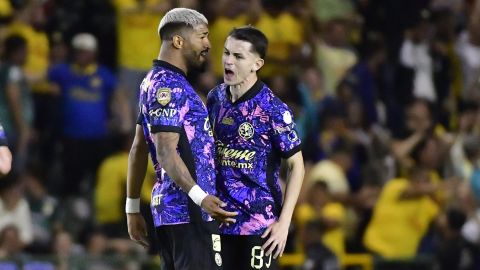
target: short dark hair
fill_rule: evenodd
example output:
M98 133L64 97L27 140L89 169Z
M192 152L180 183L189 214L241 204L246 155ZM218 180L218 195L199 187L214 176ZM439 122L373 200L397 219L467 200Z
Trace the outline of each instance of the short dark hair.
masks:
M27 46L27 42L25 38L19 35L15 34L8 36L4 41L4 49L5 55L6 57L10 57L13 53L21 49L25 49Z
M166 24L162 27L159 33L160 37L162 41L170 40L172 39L174 35L181 35L181 32L187 29L191 29L193 28L189 25L185 23L181 22L174 22Z
M264 33L252 26L242 26L244 27L235 28L230 32L228 36L233 38L251 43L253 52L258 54L262 59L266 56L268 45L268 40Z

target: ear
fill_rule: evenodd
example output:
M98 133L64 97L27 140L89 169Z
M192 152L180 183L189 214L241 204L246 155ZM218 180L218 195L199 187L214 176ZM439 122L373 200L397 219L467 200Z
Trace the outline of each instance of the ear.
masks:
M264 63L264 59L258 58L257 59L254 64L253 67L252 71L255 72L257 72L262 66L263 68Z
M183 48L184 42L184 38L179 35L174 35L172 38L172 42L173 46L177 49L179 49Z

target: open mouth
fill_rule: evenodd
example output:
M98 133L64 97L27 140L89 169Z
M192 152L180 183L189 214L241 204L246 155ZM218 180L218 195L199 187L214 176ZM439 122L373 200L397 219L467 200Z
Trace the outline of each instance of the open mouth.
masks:
M229 77L234 75L234 73L231 69L226 68L224 69L224 73L226 76L230 76Z
M208 55L208 50L205 50L201 52L200 55L200 56L205 57Z

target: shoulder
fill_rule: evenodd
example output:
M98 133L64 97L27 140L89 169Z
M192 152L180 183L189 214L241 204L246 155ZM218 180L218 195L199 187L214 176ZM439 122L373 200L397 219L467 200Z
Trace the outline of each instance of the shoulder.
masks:
M396 178L391 180L386 183L384 189L384 193L389 194L389 195L392 194L392 195L402 191L406 188L407 188L409 184L409 180L404 178Z
M68 64L64 63L59 63L61 64L56 64L52 66L49 68L49 72L54 73L65 72L70 70L70 66Z
M115 77L114 73L107 67L102 65L101 65L99 66L98 67L98 73L102 75L102 76Z
M196 94L192 87L184 77L172 72L167 72L163 69L158 70L154 69L151 73L149 73L142 83L141 88L146 96L145 100L149 102L152 101L158 102L160 105L165 106L168 104L178 106L182 106L191 99L194 99Z
M286 118L285 121L288 124L292 122L292 113L288 105L275 95L271 89L267 87L265 87L260 94L262 102L262 107L275 119L279 117Z
M166 69L159 68L155 68L148 74L142 83L143 87L148 87L149 91L170 93L176 95L185 95L194 92L193 88L186 78L174 72L170 71Z
M177 92L181 91L182 92L189 92L193 91L192 85L188 82L186 78L179 74L174 72L167 69L159 68L157 69L153 69L150 79L154 84L161 88L164 87L172 89L176 89Z
M207 96L207 100L209 103L212 102L220 100L222 95L225 91L226 85L223 83L218 85L217 86L210 90Z

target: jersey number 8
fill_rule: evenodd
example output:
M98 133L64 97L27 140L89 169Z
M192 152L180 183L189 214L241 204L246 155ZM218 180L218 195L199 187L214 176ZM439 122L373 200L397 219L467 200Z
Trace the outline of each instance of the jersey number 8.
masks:
M259 269L263 268L264 264L267 269L270 268L272 253L268 258L268 262L264 262L264 252L261 247L262 246L254 246L251 251L251 257L252 255L251 262L251 267L255 269Z

